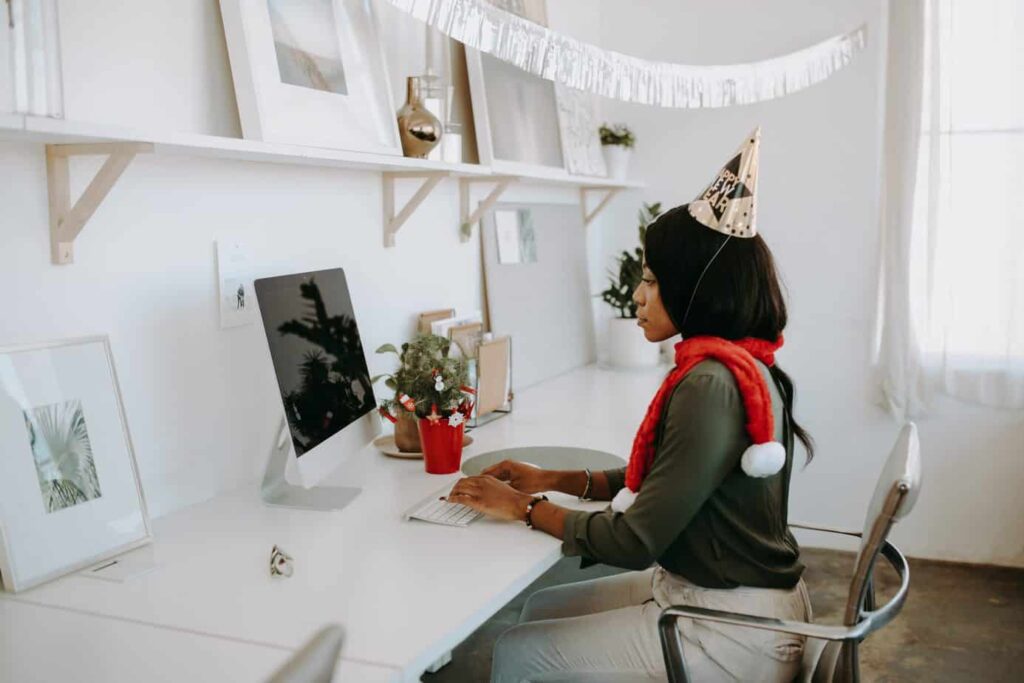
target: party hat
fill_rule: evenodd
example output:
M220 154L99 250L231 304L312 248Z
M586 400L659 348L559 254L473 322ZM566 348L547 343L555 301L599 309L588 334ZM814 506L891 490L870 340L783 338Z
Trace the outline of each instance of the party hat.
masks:
M723 234L741 238L752 238L757 234L756 223L756 196L760 135L760 126L746 138L733 158L721 169L713 182L694 200L688 204L689 213L700 223Z

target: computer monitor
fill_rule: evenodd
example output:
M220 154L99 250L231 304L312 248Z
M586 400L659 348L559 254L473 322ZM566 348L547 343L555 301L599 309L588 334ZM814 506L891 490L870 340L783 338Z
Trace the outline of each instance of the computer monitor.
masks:
M358 493L358 489L313 487L338 468L345 455L363 449L380 431L373 389L344 270L338 268L326 270L255 279L254 287L284 412L283 434L276 445L264 480L263 497L268 504L321 509L336 509L344 506ZM303 487L289 485L285 478L285 466L292 453Z

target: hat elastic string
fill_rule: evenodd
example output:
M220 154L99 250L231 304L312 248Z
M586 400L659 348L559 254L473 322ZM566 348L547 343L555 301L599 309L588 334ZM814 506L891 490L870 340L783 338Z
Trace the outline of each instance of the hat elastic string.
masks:
M682 334L689 312L694 300L700 284L712 264L728 242L733 237L728 234L722 244L707 263L699 277L695 285L687 306L684 313L684 317L680 326L679 332Z

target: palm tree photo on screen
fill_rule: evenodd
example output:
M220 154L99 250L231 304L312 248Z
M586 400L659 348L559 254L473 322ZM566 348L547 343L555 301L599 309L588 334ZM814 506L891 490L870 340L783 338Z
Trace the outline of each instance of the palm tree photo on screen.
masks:
M316 279L312 278L299 284L300 294L308 310L303 317L286 321L276 329L283 336L297 336L315 347L304 352L298 368L300 380L299 387L282 394L297 454L301 455L341 430L355 419L375 407L375 401L354 316L343 314L329 315Z

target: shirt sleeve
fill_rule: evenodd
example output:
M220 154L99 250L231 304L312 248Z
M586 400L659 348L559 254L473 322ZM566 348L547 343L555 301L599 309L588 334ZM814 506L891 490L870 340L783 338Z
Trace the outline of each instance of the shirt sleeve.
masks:
M663 414L663 429L652 466L633 505L624 513L613 512L610 508L600 512L573 511L566 515L563 531L563 553L568 556L579 555L588 560L631 569L645 569L657 560L690 522L704 503L737 465L748 440L744 427L744 411L738 389L733 377L694 371L686 376L675 389Z
M609 490L611 496L614 497L624 486L626 467L611 469L602 471L606 477Z

